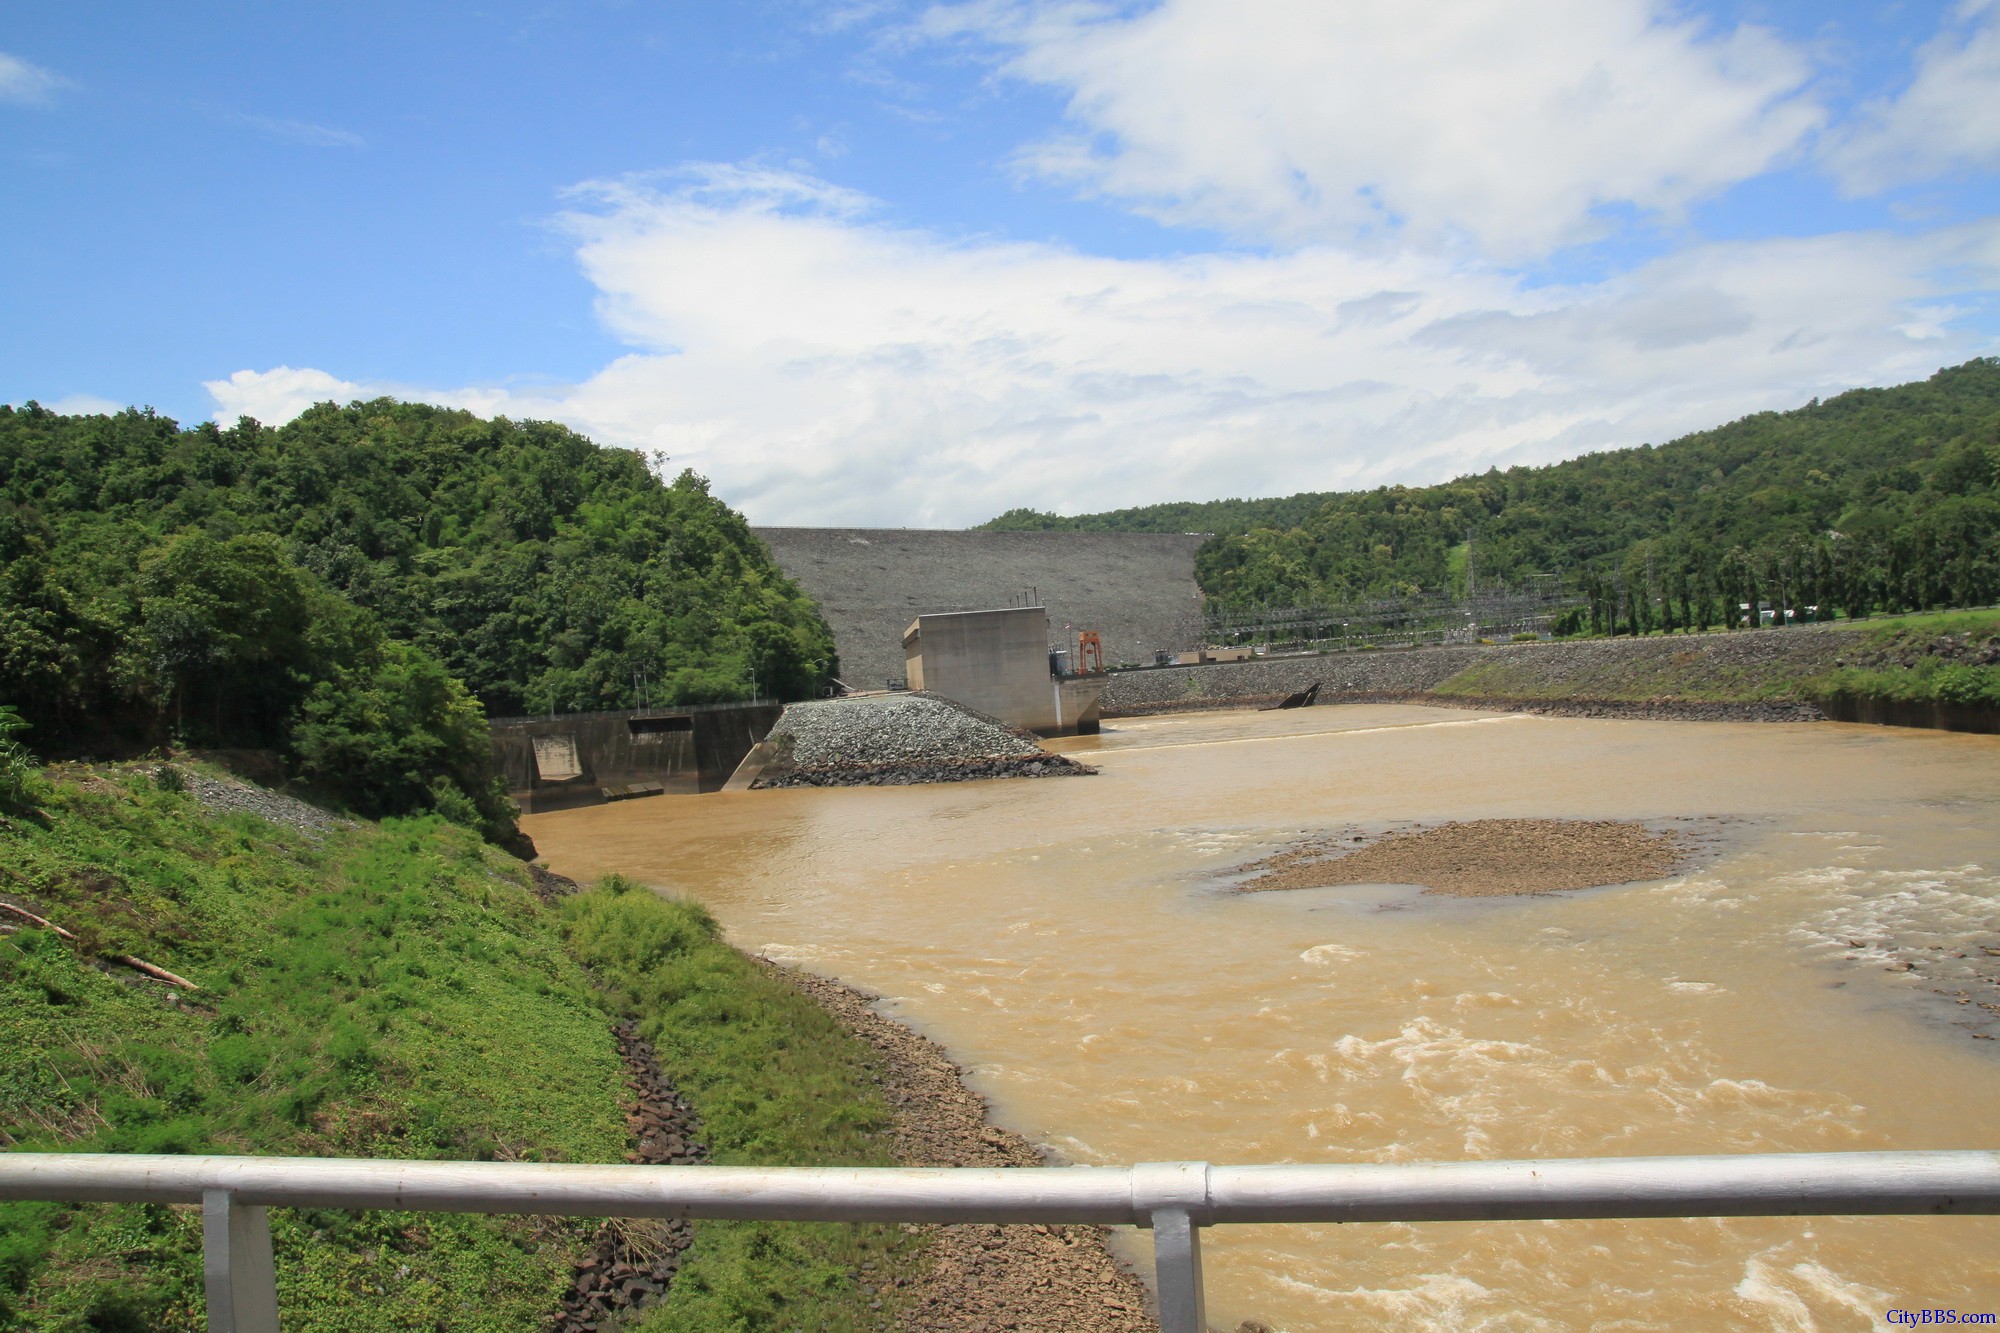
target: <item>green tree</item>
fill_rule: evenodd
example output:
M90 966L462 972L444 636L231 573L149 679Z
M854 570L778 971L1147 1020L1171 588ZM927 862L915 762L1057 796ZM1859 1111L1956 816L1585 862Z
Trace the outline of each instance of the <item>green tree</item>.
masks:
M155 682L166 692L177 732L192 726L208 744L245 737L267 744L282 735L285 722L317 665L308 652L307 631L312 619L306 576L285 558L281 541L267 534L249 534L218 541L197 528L180 533L142 557L138 569L139 646L145 654Z
M103 589L114 582L105 572L141 548L193 527L220 541L260 533L277 539L288 560L379 617L387 632L439 658L495 714L630 706L640 673L650 682L653 702L706 702L774 691L787 698L814 695L836 669L831 635L810 600L782 573L747 524L690 471L664 482L638 453L602 447L555 423L480 419L468 413L383 399L341 407L323 403L276 430L246 419L225 430L208 423L186 430L148 411L82 418L0 406L0 500L39 515L63 566ZM182 681L197 672L210 626L167 607L157 620L158 641Z
M1850 392L1788 413L1765 412L1662 444L1609 450L1542 467L1494 469L1431 486L1160 505L1069 518L1013 510L988 527L1213 533L1197 558L1198 577L1208 598L1227 603L1313 604L1452 587L1454 555L1472 536L1481 583L1518 581L1529 574L1601 567L1609 577L1643 546L1704 552L1706 561L1737 548L1759 560L1773 593L1786 605L1827 604L1835 598L1811 587L1824 571L1785 563L1787 550L1825 543L1831 531L1879 545L1883 564L1866 599L1900 607L1983 604L2000 595L2000 360L1979 358L1909 385ZM1629 577L1605 626L1685 622L1677 598ZM1657 596L1675 604L1671 614L1653 615ZM1742 579L1728 583L1728 599L1743 599Z

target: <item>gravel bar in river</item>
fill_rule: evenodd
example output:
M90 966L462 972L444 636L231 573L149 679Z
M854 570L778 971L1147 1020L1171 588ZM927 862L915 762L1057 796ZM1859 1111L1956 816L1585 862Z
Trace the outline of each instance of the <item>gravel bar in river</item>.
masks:
M1536 894L1654 880L1670 876L1685 864L1691 850L1682 838L1629 821L1558 819L1490 819L1405 828L1374 837L1356 831L1314 840L1270 856L1248 868L1255 873L1239 887L1249 892L1367 884L1417 884L1431 892L1464 897Z

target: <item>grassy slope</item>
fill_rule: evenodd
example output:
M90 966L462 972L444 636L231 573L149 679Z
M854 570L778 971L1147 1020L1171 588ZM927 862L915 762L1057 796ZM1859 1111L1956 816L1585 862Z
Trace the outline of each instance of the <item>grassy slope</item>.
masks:
M2000 613L1985 611L1903 616L1868 629L1866 654L1861 661L1829 671L1802 683L1802 692L1815 699L1839 695L1923 703L1939 703L1991 709L2000 708L2000 667L1991 663L2000 660Z
M641 1015L641 1029L700 1116L714 1161L725 1164L892 1165L886 1134L892 1117L874 1082L875 1054L777 975L721 943L711 919L692 903L664 901L614 878L565 905L566 930L573 953L590 967L620 1010ZM888 1317L872 1307L877 1287L892 1304L896 1276L912 1276L925 1259L919 1242L896 1227L713 1222L704 1224L664 1307L636 1326L643 1333L693 1333L800 1328L842 1333L883 1327Z
M1803 676L1794 663L1779 659L1721 667L1698 650L1699 639L1682 648L1649 653L1630 652L1609 654L1598 660L1576 662L1560 672L1538 669L1544 654L1563 650L1524 648L1496 654L1440 683L1434 693L1459 698L1483 698L1614 701L1761 702L1796 699Z
M663 1063L708 1121L722 1161L879 1161L871 1133L887 1120L858 1043L722 942L695 908L602 889L552 910L527 893L519 865L435 818L356 827L317 838L246 815L217 817L138 770L72 770L47 786L40 814L0 822L0 890L83 936L80 946L30 928L0 938L0 1145L20 1150L173 1151L613 1161L624 1157L623 1080L605 1009L635 1011L660 1043ZM275 1210L281 1302L288 1329L533 1329L552 1311L591 1224L463 1216ZM0 1203L0 1330L200 1328L199 1216L190 1208ZM786 1314L832 1328L866 1327L866 1294L851 1273L860 1263L915 1264L901 1237L856 1229L703 1227L673 1301L649 1328L760 1329ZM129 952L196 980L204 990L188 997L91 957ZM609 996L563 946L564 932L616 992Z
M2000 668L1975 660L2000 642L2000 613L1985 611L1904 616L1843 626L1841 631L1762 630L1700 636L1650 636L1641 642L1626 641L1629 650L1576 658L1557 673L1546 666L1562 648L1500 651L1438 685L1436 693L1459 698L1574 699L1617 701L1761 702L1817 699L1838 693L1896 699L1961 703L2000 707ZM1751 635L1839 633L1838 646L1828 646L1849 664L1811 666L1804 661L1776 654L1726 662L1699 650L1718 641L1756 642Z
M242 815L219 819L135 771L88 773L54 785L42 820L15 819L0 837L0 887L85 937L82 952L43 931L20 931L0 945L0 1130L23 1148L615 1161L625 1148L617 1055L586 985L506 859L437 819L363 827L319 840ZM522 1328L536 1323L566 1283L576 1227L482 1218L280 1211L273 1216L288 1329ZM14 1204L3 1206L12 1305L26 1328L196 1327L200 1289L199 1218L192 1209ZM125 969L91 967L83 953L130 952L196 980L204 991L185 1000Z

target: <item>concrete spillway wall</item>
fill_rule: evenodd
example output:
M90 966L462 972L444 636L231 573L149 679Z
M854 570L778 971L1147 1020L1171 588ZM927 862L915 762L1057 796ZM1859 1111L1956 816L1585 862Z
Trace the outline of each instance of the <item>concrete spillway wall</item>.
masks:
M1030 588L1048 611L1051 633L1061 644L1066 626L1099 631L1110 662L1150 662L1154 651L1189 649L1200 642L1202 598L1194 579L1194 554L1204 539L1201 535L765 527L753 531L770 546L781 568L815 598L835 635L844 680L856 689L875 689L904 674L902 631L921 613L989 609L1018 605Z
M598 803L627 794L690 794L720 790L745 755L766 735L783 710L775 701L753 703L615 711L494 720L490 725L495 765L514 799L529 814Z
M1835 696L1818 701L1820 708L1831 720L1960 731L1984 734L2000 734L2000 710L1974 706L1899 700Z

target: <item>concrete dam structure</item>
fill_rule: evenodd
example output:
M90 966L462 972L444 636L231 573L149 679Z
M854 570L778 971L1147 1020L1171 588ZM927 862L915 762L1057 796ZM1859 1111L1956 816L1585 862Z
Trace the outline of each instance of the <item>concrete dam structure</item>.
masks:
M1203 535L833 528L757 527L753 532L768 544L782 569L816 600L836 638L843 681L856 690L878 689L905 676L903 633L919 615L1018 606L1031 599L1046 607L1053 646L1064 647L1071 632L1094 629L1101 635L1109 665L1152 662L1155 651L1195 648L1202 634L1202 599L1194 577L1194 557Z

